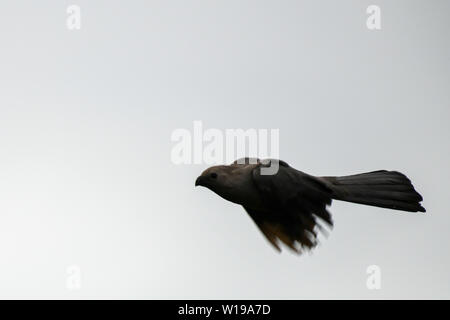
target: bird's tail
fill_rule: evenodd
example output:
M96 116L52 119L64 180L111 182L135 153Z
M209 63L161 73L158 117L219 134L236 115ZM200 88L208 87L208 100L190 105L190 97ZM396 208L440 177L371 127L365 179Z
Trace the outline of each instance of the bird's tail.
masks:
M321 177L331 189L333 199L373 206L412 212L425 212L426 210L420 203L423 199L421 195L416 191L408 178L400 172L382 170L372 172L340 177Z

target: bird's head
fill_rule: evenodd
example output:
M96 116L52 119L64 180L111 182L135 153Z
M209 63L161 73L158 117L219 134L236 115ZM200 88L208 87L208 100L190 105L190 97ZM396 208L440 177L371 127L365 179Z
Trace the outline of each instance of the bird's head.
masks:
M230 176L231 172L230 167L221 165L222 166L214 166L209 168L202 172L202 174L197 178L195 182L195 186L202 186L207 188L217 193L231 187L230 184L231 181Z
M253 185L251 175L252 169L257 165L242 165L235 163L228 165L224 165L214 166L207 169L196 179L195 186L202 186L207 188L214 192L223 198L232 202L241 204L248 196L248 191Z

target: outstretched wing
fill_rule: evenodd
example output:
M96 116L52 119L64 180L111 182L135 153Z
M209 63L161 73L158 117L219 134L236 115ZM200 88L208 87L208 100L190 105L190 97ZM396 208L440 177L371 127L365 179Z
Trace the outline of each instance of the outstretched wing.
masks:
M265 202L265 210L256 210L248 207L244 207L248 213L268 240L277 250L281 250L278 244L280 241L296 252L301 252L302 248L310 249L317 245L317 231L324 230L317 218L321 220L331 228L333 224L330 214L325 207L331 203L331 191L323 182L316 178L293 168L284 162L280 162L278 172L273 175L265 175L261 173L261 167L270 166L270 161L262 161L252 172L252 177L255 185Z

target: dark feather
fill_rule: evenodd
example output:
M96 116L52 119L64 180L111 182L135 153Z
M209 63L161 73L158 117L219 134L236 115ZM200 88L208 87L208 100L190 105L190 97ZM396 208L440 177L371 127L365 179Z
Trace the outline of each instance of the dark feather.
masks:
M420 203L423 199L421 195L416 191L408 178L402 172L381 170L371 172L347 176L337 177L327 177L319 178L327 183L332 192L332 198L339 200L398 210L414 212L426 212Z
M317 219L317 216L332 228L333 224L330 213L325 209L332 201L331 195L332 191L323 181L290 167L284 163L275 175L262 175L260 166L256 167L252 173L255 185L265 202L266 210L258 211L248 207L244 207L265 236L274 247L280 250L278 242L280 241L299 254L303 249L311 249L317 245L318 231L325 231Z

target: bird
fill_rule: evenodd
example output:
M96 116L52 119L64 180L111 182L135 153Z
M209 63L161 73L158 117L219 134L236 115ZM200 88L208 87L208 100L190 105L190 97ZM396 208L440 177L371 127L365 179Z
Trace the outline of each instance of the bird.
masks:
M205 187L226 200L242 206L268 241L277 251L281 252L282 244L296 253L300 254L306 251L310 251L318 245L318 233L326 235L333 227L333 220L328 208L333 200L337 200L390 209L411 212L426 212L425 208L421 205L422 197L416 190L407 176L397 171L381 170L344 176L315 176L305 173L294 168L284 161L276 159L260 159L247 157L239 159L228 165L216 165L205 170L195 181L195 186ZM273 174L266 174L263 170L277 164L278 170Z

